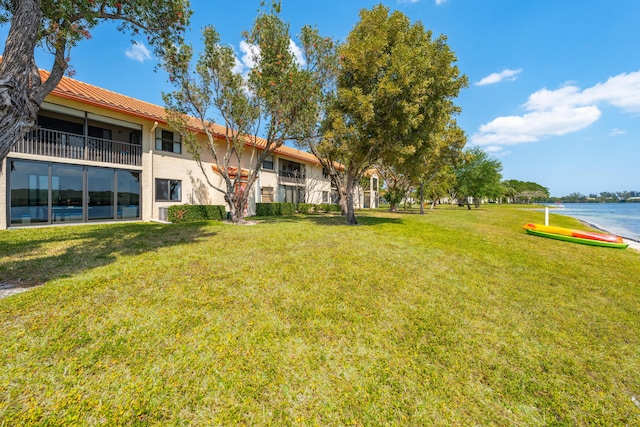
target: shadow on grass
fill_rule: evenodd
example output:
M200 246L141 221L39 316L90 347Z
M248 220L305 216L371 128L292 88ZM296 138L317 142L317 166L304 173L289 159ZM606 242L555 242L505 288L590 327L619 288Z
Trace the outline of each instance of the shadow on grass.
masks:
M203 231L204 223L176 224L170 225L147 223L130 223L113 225L82 225L66 227L49 227L1 231L0 236L0 282L25 286L35 286L51 280L76 274L80 272L112 263L120 256L132 256L166 247L192 242L213 236L215 233Z
M345 217L340 215L319 214L317 215L311 214L305 215L290 216L256 217L250 219L260 222L267 223L284 223L309 222L323 226L348 226ZM359 226L375 226L381 224L402 224L404 220L400 217L375 216L359 213L356 216Z

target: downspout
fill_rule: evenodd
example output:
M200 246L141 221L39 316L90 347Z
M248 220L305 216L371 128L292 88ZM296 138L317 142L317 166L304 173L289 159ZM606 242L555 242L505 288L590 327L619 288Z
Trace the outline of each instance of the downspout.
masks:
M154 179L155 174L154 167L154 161L155 135L155 131L158 125L158 121L155 121L150 131L150 144L151 166L151 213L150 218L153 222L154 218L154 207L155 193L154 195L155 190Z

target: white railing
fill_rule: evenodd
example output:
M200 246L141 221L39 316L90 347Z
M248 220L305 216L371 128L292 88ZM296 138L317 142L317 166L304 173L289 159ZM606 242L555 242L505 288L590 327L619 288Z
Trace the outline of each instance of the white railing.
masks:
M12 151L19 153L32 154L45 156L87 160L91 161L140 166L141 165L142 147L139 145L91 137L86 138L81 135L40 128L30 132L12 147Z

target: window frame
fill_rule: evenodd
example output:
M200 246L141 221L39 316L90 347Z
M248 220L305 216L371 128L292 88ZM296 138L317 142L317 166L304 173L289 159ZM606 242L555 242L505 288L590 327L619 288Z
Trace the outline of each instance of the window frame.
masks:
M182 180L163 178L155 178L154 189L155 191L154 198L156 202L182 202ZM163 182L166 186L167 199L159 198L160 195L158 189L158 185ZM178 193L178 198L173 198L176 186L174 186L172 191L172 183L177 183Z
M275 164L273 155L270 155L266 157L262 163L261 169L268 170L274 171L275 169ZM270 163L270 167L266 166Z
M168 152L176 154L182 154L182 148L181 137L176 141L176 134L170 130L162 129L158 129L156 132L155 147L156 151ZM169 139L169 133L171 136Z

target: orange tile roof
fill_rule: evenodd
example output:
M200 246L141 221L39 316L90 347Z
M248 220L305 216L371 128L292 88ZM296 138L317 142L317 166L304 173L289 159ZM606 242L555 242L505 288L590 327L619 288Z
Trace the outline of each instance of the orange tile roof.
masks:
M61 98L75 101L136 117L160 122L166 124L167 122L164 107L140 100L70 78L64 76L50 95ZM316 164L321 164L313 154L282 145L274 153L284 156ZM225 127L212 123L214 133L220 137L224 137ZM266 141L259 137L256 144L260 147L266 146ZM48 76L48 72L44 70L39 70L43 79ZM198 127L195 117L193 123L194 129Z

